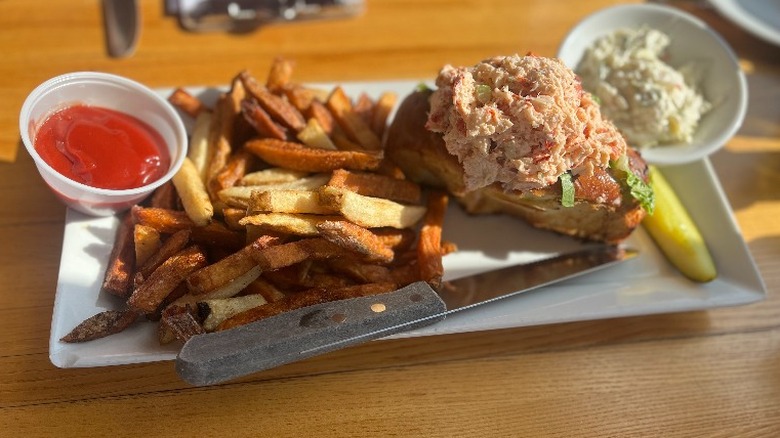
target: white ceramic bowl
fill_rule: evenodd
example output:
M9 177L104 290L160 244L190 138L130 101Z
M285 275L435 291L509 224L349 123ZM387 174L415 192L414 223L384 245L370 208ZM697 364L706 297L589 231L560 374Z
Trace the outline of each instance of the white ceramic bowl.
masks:
M713 104L713 108L702 117L693 140L690 144L667 144L641 150L642 155L649 163L662 165L681 164L702 159L722 148L741 126L747 109L748 95L746 79L730 46L713 30L705 23L692 15L672 7L653 4L634 4L611 7L601 10L585 18L570 31L561 44L557 56L575 71L584 52L595 40L620 28L637 28L644 25L666 33L671 40L665 61L674 68L690 62L696 62L704 73L699 88L705 98Z
M41 84L30 93L21 109L19 123L21 138L28 152L33 158L41 176L54 192L67 206L84 213L96 216L112 215L139 202L171 178L179 170L187 153L188 139L185 127L177 112L166 100L144 85L120 76L96 72L76 72L55 77ZM46 118L55 111L76 104L98 106L119 111L133 116L154 128L163 138L170 154L170 166L164 176L142 187L118 190L92 187L69 179L56 171L40 157L34 146L37 131Z

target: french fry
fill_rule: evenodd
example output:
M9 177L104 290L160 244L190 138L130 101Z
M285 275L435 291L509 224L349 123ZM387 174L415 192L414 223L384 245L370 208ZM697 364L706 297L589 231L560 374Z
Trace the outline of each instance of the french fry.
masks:
M254 159L253 155L242 148L231 155L223 167L214 177L210 182L212 192L217 194L222 190L233 186L246 174L246 170L250 167Z
M186 212L164 208L146 207L135 206L131 208L131 213L134 219L137 223L157 229L160 233L171 234L181 230L194 227L195 225L189 217Z
M407 205L381 198L377 198L361 195L345 189L329 186L325 186L320 189L320 196L323 203L339 212L350 221L366 228L378 228L382 227L405 228L413 227L425 215L426 207L418 205Z
M305 120L302 114L292 105L284 99L274 94L265 87L259 84L255 78L251 76L248 72L245 71L239 74L240 79L248 93L255 98L274 120L295 132L300 131L305 125Z
M207 315L204 320L203 327L206 331L213 331L223 321L239 313L262 305L267 304L267 300L259 294L236 297L206 300L199 302L199 306Z
M273 213L258 213L249 215L240 220L238 223L245 226L252 225L259 227L265 232L272 232L298 236L314 236L318 235L317 224L326 220L337 220L342 217L334 215L308 214L284 213Z
M162 264L171 257L182 250L189 244L191 233L191 229L182 229L173 234L161 244L160 248L156 253L149 257L144 265L139 266L134 278L134 286L137 287L142 283Z
M284 298L285 294L278 288L262 277L260 277L252 282L244 289L243 294L250 295L258 294L263 296L267 302L274 302Z
M160 323L158 327L158 338L161 344L166 344L177 340L185 342L192 336L204 333L203 325L196 318L196 311L192 305L185 305L181 306L170 306L162 313Z
M373 117L374 101L367 93L364 92L359 95L354 104L352 108L353 112L362 118L366 124L370 126Z
M342 87L337 85L331 93L326 105L339 125L347 134L350 138L360 144L364 149L372 151L378 151L382 149L382 145L381 141L359 114L354 111L350 101Z
M195 118L206 108L202 101L185 90L181 88L177 88L169 95L168 100L172 105L191 117Z
M279 239L268 236L265 236L252 243L257 245L255 249L249 245L217 262L204 267L190 274L186 280L187 287L191 294L196 295L203 295L220 288L256 267L256 264L250 253L259 247L265 247L277 244Z
M314 289L304 292L293 293L278 301L253 308L235 315L225 320L217 326L216 331L225 330L293 310L321 303L350 298L380 294L391 291L395 289L395 283L369 283L329 290Z
M382 263L391 263L394 257L394 253L392 249L384 245L381 239L365 228L345 220L340 220L336 221L322 221L316 224L317 229L323 238L353 252L360 254L365 257L367 261Z
M371 128L380 139L383 138L385 130L387 126L387 121L397 101L397 94L390 92L385 92L380 95L375 104L370 125Z
M84 342L105 337L122 331L134 323L137 319L139 315L136 311L128 309L122 310L107 310L94 315L83 321L62 338L60 340L67 343L75 343Z
M168 181L157 189L152 195L148 203L149 206L157 208L176 209L178 208L178 196L172 182Z
M442 230L444 218L448 202L448 196L444 193L440 191L435 191L430 194L427 204L428 208L419 235L417 250L417 257L419 262L420 278L430 284L432 288L436 289L440 288L443 274L442 249Z
M318 189L328 182L329 176L326 174L317 174L294 181L248 186L236 186L221 190L219 193L220 200L226 204L233 207L246 208L248 207L252 193L256 191L285 190L313 190Z
M409 203L413 204L420 203L421 199L421 187L412 181L393 178L391 177L374 173L360 172L354 172L344 169L337 169L333 173L331 178L327 184L330 186L347 189L362 195L383 198L403 203Z
M215 187L211 182L219 173L226 164L233 149L232 144L237 118L241 111L241 103L246 93L243 84L239 78L234 78L229 92L221 94L213 111L211 127L209 132L210 154L205 183L212 201L217 201Z
M271 271L296 264L308 260L318 260L331 258L344 255L344 250L336 245L322 238L307 238L277 245L269 246L263 246L256 242L251 245L252 251L252 257L258 266L264 271Z
M111 253L109 257L108 266L101 287L101 293L103 292L123 298L128 297L132 291L132 284L135 267L135 263L134 244L133 240L134 234L134 216L126 212L120 220L117 230L114 245Z
M180 197L183 207L188 216L196 226L204 226L211 222L214 214L214 209L204 183L199 174L198 170L189 158L185 158L180 169L174 176L172 180Z
M368 170L377 168L381 162L381 154L369 152L315 149L307 147L297 143L282 141L274 139L256 139L246 143L245 147L266 162L274 166L278 166L300 171L311 172L327 172L342 168L357 170Z
M135 255L135 266L143 266L146 261L155 253L159 251L162 243L159 231L151 227L139 224L135 224L133 231L133 236Z
M212 120L212 113L209 111L203 111L198 114L193 128L188 147L188 157L192 162L196 169L201 180L205 184L207 177L207 173L209 165L209 160L212 153L211 146L209 139L209 133Z
M284 140L288 138L288 132L286 128L273 120L266 110L262 108L258 102L254 100L244 100L242 103L242 114L249 124L263 137L275 138L280 140Z
M263 212L310 214L332 214L336 211L321 204L320 200L319 191L315 190L281 189L279 190L256 190L252 192L248 205L247 211L247 215Z
M179 252L168 259L155 270L151 274L139 287L134 290L127 302L130 309L136 310L141 313L150 314L156 311L158 307L163 301L189 274L206 265L206 256L198 246L193 245Z
M297 133L297 139L307 146L321 149L332 150L336 150L337 148L326 132L315 118L310 118L303 129Z
M361 283L385 283L390 282L397 283L397 287L402 285L395 280L392 274L395 269L391 269L387 266L370 263L362 262L348 258L334 258L327 261L329 268L341 276L346 276L355 281Z
M249 186L254 185L258 185L282 183L291 183L300 181L309 175L310 173L275 167L273 168L269 168L245 174L240 181L239 185Z
M266 80L266 87L274 92L283 90L290 84L294 66L293 61L282 57L274 57L271 67Z

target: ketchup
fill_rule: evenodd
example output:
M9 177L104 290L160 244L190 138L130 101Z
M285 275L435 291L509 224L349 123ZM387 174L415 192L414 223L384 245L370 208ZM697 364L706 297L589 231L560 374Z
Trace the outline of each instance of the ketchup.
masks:
M170 156L162 136L149 125L134 117L111 109L82 105L74 105L55 112L43 122L34 141L34 147L41 157L58 172L70 179L93 187L109 189L127 189L141 187L158 179L166 173L170 164Z

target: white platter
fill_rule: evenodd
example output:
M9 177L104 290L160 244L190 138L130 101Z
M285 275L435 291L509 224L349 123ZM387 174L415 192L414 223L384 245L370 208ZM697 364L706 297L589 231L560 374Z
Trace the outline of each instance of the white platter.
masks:
M709 161L705 160L662 169L690 211L710 246L719 270L718 279L706 284L694 283L681 276L666 260L641 228L625 242L641 251L640 257L591 275L458 313L435 325L402 334L394 337L415 337L599 319L708 309L752 303L765 298L765 287L744 241ZM160 346L157 342L154 323L141 323L113 336L81 344L63 344L58 340L85 318L104 310L122 306L118 299L98 293L113 241L117 221L114 217L94 218L69 210L66 219L60 269L53 313L50 342L50 360L58 367L89 367L171 360L176 356L179 345ZM459 252L445 256L445 277L450 279L503 266L539 259L554 254L579 248L582 244L572 239L533 229L516 219L504 216L470 217L453 205L446 218L444 239L457 243ZM401 98L411 92L420 81L349 83L344 87L351 96L363 91L375 96L384 91L396 91Z
M765 41L780 46L780 3L775 0L708 0L719 13L733 22L744 30Z

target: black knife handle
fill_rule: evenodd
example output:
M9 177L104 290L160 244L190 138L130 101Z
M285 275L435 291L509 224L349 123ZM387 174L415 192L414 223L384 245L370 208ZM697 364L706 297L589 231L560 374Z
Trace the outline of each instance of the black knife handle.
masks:
M417 282L403 288L388 293L319 304L291 311L229 330L195 336L185 343L176 360L176 370L182 379L191 384L198 386L214 384L367 341L432 324L444 319L446 308L439 295L424 282Z

